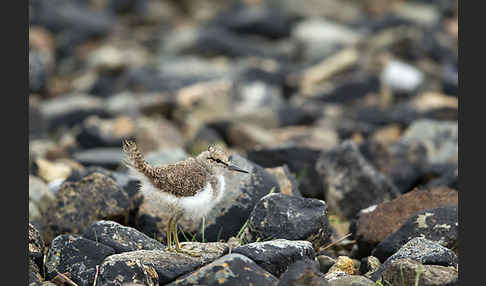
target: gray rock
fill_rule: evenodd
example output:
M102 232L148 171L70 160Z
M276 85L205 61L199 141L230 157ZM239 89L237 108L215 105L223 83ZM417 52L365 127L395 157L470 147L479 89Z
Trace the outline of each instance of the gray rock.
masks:
M448 248L457 247L458 239L458 209L457 205L451 205L442 207L424 210L413 216L404 223L401 228L394 232L377 245L371 254L383 261L395 253L406 243L411 239L417 237L421 237L438 243Z
M361 36L351 29L339 24L316 17L307 19L296 24L292 30L292 38L294 39L304 47L304 58L311 60L319 60L328 56L337 50L338 48L355 43L359 40Z
M395 260L407 258L419 262L423 264L432 265L450 266L457 267L458 259L454 252L438 243L419 237L417 237L412 239L400 248L401 249L388 258L371 277L372 281L377 281L381 276L384 270Z
M328 242L330 235L330 229L327 214L327 206L325 202L320 200L285 195L283 194L269 194L262 198L255 206L250 216L248 226L249 232L247 236L250 241L254 241L259 238L263 240L270 239L306 240L311 242L316 249Z
M348 140L332 150L321 154L316 164L316 170L322 177L326 201L329 205L330 210L349 219L353 219L358 214L360 210L398 196L399 192L395 185L386 177L375 169L371 164L366 161L353 141Z
M428 162L433 164L448 163L457 163L458 159L458 123L455 121L440 121L423 119L413 122L403 134L403 139L407 142L421 142L427 150L427 156Z
M134 197L130 197L126 190L122 189L113 179L101 173L96 172L76 182L66 182L62 184L61 188L56 196L56 200L51 205L51 211L42 217L42 222L44 229L45 240L49 240L53 237L63 233L82 234L90 224L97 220L106 219L119 219L128 218L129 211L135 207Z
M250 258L263 268L277 277L279 277L287 268L291 264L298 260L307 258L309 259L313 259L315 253L311 243L307 241L293 241L282 239L277 239L271 241L250 243L237 247L232 250L232 253L238 253Z
M459 285L458 272L457 268L437 265L423 265L422 263L409 259L399 259L392 262L385 270L382 276L382 280L390 283L393 285L415 285L418 278L418 285L429 286L441 286L445 285L450 286Z
M70 127L81 122L90 115L106 116L106 113L103 108L103 100L93 96L85 94L68 94L63 96L43 101L40 107L41 114L46 118L49 130L52 130L63 125Z
M177 285L181 286L186 285L206 285L210 286L215 285L277 285L278 279L266 271L249 258L240 254L228 254L202 267L195 272L191 273L180 278L167 285L173 286Z
M156 240L149 237L135 229L121 225L118 223L111 221L97 221L88 227L82 236L84 237L111 247L118 253L140 250L165 250L165 245L164 245Z
M376 283L366 277L358 275L343 275L331 280L329 280L329 285L332 286L376 286Z
M66 235L68 234L58 236L52 241L48 252L46 262L47 276L49 280L53 278L59 273L64 273L69 272L73 281L79 285L93 285L97 265L100 265L105 258L115 253L115 251L110 247L76 235Z
M228 246L223 243L183 243L191 249L202 251L202 257L193 257L188 255L158 250L142 250L127 252L110 256L105 259L101 265L99 278L97 282L101 285L119 285L125 283L148 283L145 281L150 281L156 285L163 285L172 281L178 277L219 258L228 251Z
M46 212L49 205L55 198L54 194L50 191L47 185L39 178L33 175L29 175L29 220L36 219L33 213L31 217L30 208L31 202L37 209L40 215L45 212ZM39 216L37 219L41 217Z
M146 157L146 161L150 164L156 166L158 165L162 165L174 163L185 159L189 157L189 156L183 149L179 148L175 148L173 149L163 149L156 151L154 151L147 153Z
M94 148L73 153L73 159L74 159L85 166L100 166L109 169L114 169L121 165L122 162L125 158L125 156L120 148L106 147L101 147L99 148Z
M328 281L324 278L324 276L319 270L319 265L316 261L307 259L297 261L289 266L286 272L282 274L279 281L278 286L303 286L307 285L316 286L326 286L330 285Z

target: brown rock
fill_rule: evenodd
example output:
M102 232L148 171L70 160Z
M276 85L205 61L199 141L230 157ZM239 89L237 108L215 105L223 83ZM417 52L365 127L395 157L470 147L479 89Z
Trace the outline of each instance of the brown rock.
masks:
M357 224L357 232L358 242L366 244L373 247L384 239L389 235L399 229L405 221L418 212L426 209L439 207L447 205L458 204L458 192L447 187L438 187L431 189L416 189L393 200L382 203L375 207L371 207L361 211Z
M298 183L294 175L288 169L287 165L277 167L273 168L265 168L265 170L275 177L278 183L280 188L280 192L287 195L302 196L298 188Z

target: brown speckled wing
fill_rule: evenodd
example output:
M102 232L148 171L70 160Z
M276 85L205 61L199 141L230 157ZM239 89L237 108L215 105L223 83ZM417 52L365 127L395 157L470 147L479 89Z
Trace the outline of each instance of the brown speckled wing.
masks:
M156 167L153 169L155 170L154 175L151 179L153 184L162 191L175 195L177 197L182 197L193 196L207 184L211 173L201 164L200 164L193 158L188 159L172 164Z

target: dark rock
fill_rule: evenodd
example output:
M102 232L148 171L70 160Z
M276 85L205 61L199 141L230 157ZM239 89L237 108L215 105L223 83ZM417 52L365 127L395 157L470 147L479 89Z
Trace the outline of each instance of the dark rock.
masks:
M428 182L426 186L428 188L433 188L441 186L445 186L458 190L458 169L459 168L455 167L446 172L441 176Z
M375 246L397 230L411 217L417 213L426 209L435 208L458 203L458 193L454 190L444 187L429 189L416 189L397 198L391 201L382 203L375 207L371 207L360 212L357 222L356 235L361 255L367 256Z
M58 236L52 241L48 252L46 262L47 276L49 280L53 278L59 273L65 274L64 273L69 272L73 281L79 285L91 285L93 284L96 271L96 266L100 265L105 258L115 253L115 251L110 247L94 241L74 235L66 235L68 234Z
M47 132L47 128L48 128L46 119L42 113L40 109L40 102L29 97L29 111L28 109L29 117L29 140L42 139L46 139L48 136Z
M384 271L382 275L382 280L388 282L392 285L416 285L418 278L418 285L431 286L447 285L448 286L459 285L458 275L458 271L456 268L437 265L423 265L422 263L409 259L397 259L390 263Z
M254 241L258 238L263 240L270 239L306 240L311 242L316 250L329 241L330 235L329 221L327 215L327 207L326 202L320 200L314 199L291 196L280 194L269 194L262 198L255 206L249 218L248 228L249 232L248 236L250 241Z
M90 117L83 122L79 132L76 136L76 140L82 148L86 149L100 147L117 147L121 149L123 138L129 138L133 137L135 129L134 121L126 117L119 117L114 119L102 120L96 117Z
M278 277L286 270L288 266L298 260L305 259L305 258L312 259L314 258L314 250L311 243L307 241L291 241L283 239L278 239L276 240L261 242L257 242L243 245L232 249L232 253L238 253L250 258L263 268L272 274Z
M28 230L28 255L29 261L30 261L34 262L39 269L41 269L43 265L44 251L44 246L45 248L44 242L39 232L33 225L29 223Z
M40 107L41 114L46 119L49 131L62 126L71 127L82 122L87 116L96 115L102 117L107 117L108 115L103 106L103 101L100 99L89 95L81 94L70 94L50 99L43 101Z
M45 281L40 273L39 267L33 260L29 258L28 263L28 285L31 286L36 286L41 285L41 282Z
M304 260L300 260L288 266L287 271L282 274L279 281L278 286L302 286L306 285L313 286L328 286L329 282L325 279L323 274L319 270L319 266L317 262L313 260L306 259Z
M402 193L408 192L417 185L423 175L427 163L426 156L426 148L420 143L410 143L398 142L394 144L390 144L386 145L382 143L372 141L368 141L360 145L360 151L367 160L375 166L377 170L390 178L400 191Z
M307 110L303 108L287 105L280 108L278 110L279 123L281 127L297 125L310 125L316 121L321 114L313 112Z
M363 257L361 260L359 271L360 274L369 278L371 277L372 273L373 273L380 267L381 263L379 259L373 256L366 256L368 257Z
M425 265L436 265L457 267L458 259L454 252L438 243L419 237L417 237L412 239L400 248L401 249L388 258L371 277L372 281L377 281L381 276L383 271L395 260L407 258L421 263Z
M262 39L255 40L255 38L245 37L218 27L208 27L197 32L198 34L195 42L180 51L183 54L195 54L206 57L217 56L225 56L233 58L240 57L251 57L268 58L280 60L287 60L293 57L293 51L286 51L286 47L281 47L274 42L270 43L265 41Z
M288 16L277 9L272 9L267 7L248 5L249 6L235 7L228 11L224 11L221 15L217 16L210 25L222 27L239 34L257 35L273 39L275 39L290 36L291 20Z
M336 259L326 255L320 255L316 257L318 261L320 266L320 272L324 273L324 274L328 272L331 267L336 263Z
M370 93L378 93L380 89L380 83L379 78L375 75L369 75L355 74L351 78L347 78L342 82L337 84L333 89L314 95L318 100L328 103L347 103L361 98L365 96Z
M98 148L93 148L73 153L72 156L74 159L85 166L100 166L109 169L113 170L120 166L125 157L121 148L111 147L100 147Z
M180 278L167 285L192 285L196 284L201 285L250 285L275 285L278 283L278 279L263 269L250 259L240 254L228 254L202 267L196 271Z
M50 31L56 34L61 33L62 37L59 44L62 52L61 55L71 55L73 47L89 39L93 39L107 35L114 25L115 20L112 14L107 11L95 10L91 8L83 2L75 1L61 1L53 0L51 1L32 1L31 5L30 24L42 26L46 28Z
M379 172L371 165L366 161L353 141L346 141L331 151L322 153L316 164L316 170L322 177L326 201L329 205L330 209L339 214L350 219L354 218L358 213L362 209L395 197L399 194L398 190L389 179Z
M247 152L248 159L266 168L271 168L280 166L286 164L290 171L294 173L299 183L299 188L303 196L308 197L322 199L324 198L322 191L322 183L319 175L315 169L316 162L320 151L307 148L297 147L278 147L276 148L270 148L251 150Z
M47 54L41 51L29 49L29 91L33 93L41 93L45 92L47 79L51 76L52 72L52 65Z
M376 283L371 280L370 279L363 276L355 275L343 275L330 280L329 281L329 285L332 286L376 286Z
M424 119L415 121L404 133L403 138L405 142L420 142L427 148L427 159L430 164L446 163L457 163L458 159L458 125L457 121L442 121Z
M102 285L119 285L125 283L148 283L145 281L151 281L156 285L164 285L172 281L178 277L219 258L228 251L228 246L223 243L185 243L182 245L188 245L192 248L202 252L202 257L193 257L188 255L158 250L142 250L127 252L116 254L106 258L100 268L100 275L98 281Z
M409 219L396 231L391 234L378 244L371 254L383 261L395 253L406 243L411 239L417 237L421 237L438 243L448 248L453 248L457 247L458 239L458 209L457 205L452 205L425 210L418 213Z
M127 192L117 185L115 181L109 177L100 173L94 173L76 182L67 182L62 184L50 211L43 218L45 240L49 240L56 235L66 233L79 234L83 233L90 224L97 220L105 219L122 221L126 220L131 207L133 207L133 203Z
M135 229L121 225L112 221L97 221L88 227L86 231L84 232L83 237L99 242L114 249L116 253L119 253L138 250L165 250L165 246L156 240L149 237Z

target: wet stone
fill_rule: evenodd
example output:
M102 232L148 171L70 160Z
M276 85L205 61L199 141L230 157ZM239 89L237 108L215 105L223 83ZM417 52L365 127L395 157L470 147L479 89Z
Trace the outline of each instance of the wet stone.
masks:
M290 265L286 271L280 276L280 280L277 286L302 286L306 285L313 286L326 286L330 285L328 281L324 278L324 276L319 270L319 265L316 261L308 259L303 259L296 262Z
M391 256L372 274L371 279L376 282L381 276L384 270L395 260L407 258L419 262L423 264L432 265L450 266L457 267L458 259L454 252L438 243L419 237L417 237L410 240L395 253Z
M443 187L428 189L416 189L401 196L391 201L382 203L377 206L368 208L361 211L358 218L356 236L361 254L365 256L369 254L374 247L388 236L396 231L411 217L417 213L426 209L441 207L442 206L458 204L458 194L455 190Z
M46 241L59 234L66 233L79 234L83 233L90 224L97 220L104 219L127 219L128 214L133 204L127 192L123 189L111 178L100 173L94 173L76 182L67 182L62 184L50 211L43 218L44 232Z
M97 221L88 227L88 229L84 232L83 237L96 241L113 248L117 254L118 253L139 250L165 250L165 245L164 245L156 240L149 237L135 229L120 224L112 221Z
M393 198L397 196L399 192L395 185L386 177L372 166L362 155L353 141L346 141L334 149L328 152L323 152L316 163L316 170L322 177L326 199L330 209L340 215L352 219L357 215L360 210L370 206Z
M415 237L421 237L438 243L448 248L453 248L457 247L458 239L458 209L457 205L446 206L422 211L413 216L404 223L401 228L394 232L377 245L371 254L383 261L395 253L406 243L411 239Z
M328 242L330 235L329 221L327 215L327 203L321 200L291 196L280 194L269 194L262 198L255 206L250 216L248 225L249 233L248 237L250 241L254 241L258 238L264 240L272 239L305 240L310 241L316 249Z
M385 270L382 275L382 280L387 281L393 285L414 285L418 275L418 285L429 286L450 285L448 286L459 285L458 272L456 268L437 265L423 265L422 263L409 259L399 259L392 262Z
M119 285L123 283L133 282L144 283L146 275L147 269L153 269L152 274L149 270L148 272L156 286L158 282L163 285L172 281L182 275L190 272L208 263L217 259L227 252L229 248L225 243L197 243L181 243L181 247L197 251L201 251L202 257L193 257L185 254L181 254L160 250L140 250L116 254L106 258L100 268L100 274L98 282L102 285Z
M240 254L235 253L226 255L202 267L196 271L180 278L169 284L170 286L181 285L206 285L210 286L215 285L270 285L277 285L278 279L266 271L249 258Z
M238 253L250 258L263 268L275 276L278 277L286 270L289 265L298 260L305 259L305 258L312 259L314 258L314 250L311 243L307 241L293 241L282 239L277 239L271 241L250 243L232 249L232 253Z
M52 242L47 255L46 263L47 275L49 280L53 278L59 273L64 273L69 272L73 281L79 285L91 285L93 284L96 271L96 266L101 264L105 258L115 253L115 251L110 247L76 235L66 235L57 236Z

